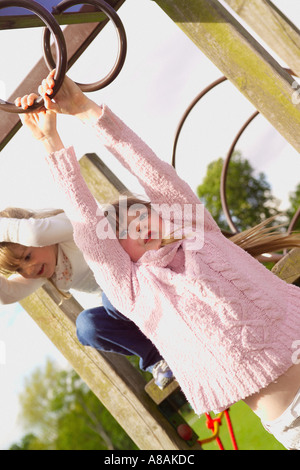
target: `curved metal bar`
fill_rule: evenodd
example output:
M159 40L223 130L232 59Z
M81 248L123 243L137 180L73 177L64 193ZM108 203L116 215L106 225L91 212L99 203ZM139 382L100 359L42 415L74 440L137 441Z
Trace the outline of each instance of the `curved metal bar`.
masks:
M227 173L229 164L237 143L243 133L253 120L260 114L257 110L246 122L242 127L235 138L228 152L225 160L223 165L221 177L220 188L220 192L222 208L226 218L228 224L230 228L234 233L239 232L231 217L228 206L226 193L226 189ZM290 232L296 223L297 220L300 215L300 213L296 213L287 231ZM293 71L288 68L284 69L291 75L295 75Z
M174 140L172 158L172 164L175 169L175 162L177 145L180 133L183 126L189 114L196 104L210 91L215 87L221 83L227 80L228 79L224 76L218 79L205 88L202 92L197 95L188 107L185 112L181 119L176 131Z
M84 1L80 0L64 0L54 8L53 7L52 13L57 15L63 12L72 6L79 4L89 4L94 6L105 13L109 19L113 22L117 33L118 41L118 52L116 60L110 72L102 79L96 82L89 84L85 84L77 83L77 84L83 92L90 92L102 89L112 82L120 72L124 64L127 51L127 40L124 27L119 17L114 9L108 4L102 0L88 0ZM55 68L54 62L50 47L50 32L48 28L45 28L43 33L44 55L44 59L50 71Z
M300 216L300 205L299 207L295 213L292 219L288 228L287 232L290 233L292 232Z
M260 114L257 110L246 122L242 127L235 138L228 152L222 168L220 187L220 193L222 208L230 228L234 234L238 232L238 230L232 219L228 208L226 192L226 186L228 167L237 142L243 133L256 116ZM175 161L177 145L180 133L184 123L189 114L194 107L200 100L203 97L216 86L228 79L226 77L222 77L215 81L207 87L199 94L193 100L186 110L178 125L174 140L172 159L172 164L175 169ZM289 233L291 232L300 216L300 207L299 207L292 220L287 231ZM291 69L287 68L285 70L291 75L296 75ZM228 233L226 236L230 236Z
M31 0L0 0L0 9L13 6L24 8L34 12L46 25L51 32L55 40L57 63L53 68L56 68L55 78L55 84L51 98L55 96L62 84L64 79L67 67L67 51L64 37L61 29L52 14L38 3ZM32 106L25 110L14 105L15 104L0 99L0 109L13 113L28 113L40 109L43 105L43 98L39 97Z
M227 220L229 226L233 233L238 233L239 231L233 221L229 211L227 200L226 191L226 187L227 175L229 164L237 143L243 133L249 125L254 119L256 117L260 114L257 110L246 122L242 127L235 138L228 152L223 164L221 176L220 189L221 202L223 211Z

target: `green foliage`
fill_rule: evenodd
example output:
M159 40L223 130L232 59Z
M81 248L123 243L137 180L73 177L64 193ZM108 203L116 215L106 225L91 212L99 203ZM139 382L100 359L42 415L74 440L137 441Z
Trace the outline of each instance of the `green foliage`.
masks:
M47 450L47 449L43 443L39 441L39 439L33 434L29 433L24 436L21 440L19 444L15 443L10 448L10 450Z
M227 202L233 221L239 230L241 231L251 227L271 216L278 214L277 201L272 195L270 186L266 179L265 175L261 173L256 177L253 169L248 160L242 158L240 152L235 152L231 160L228 170L226 182L226 190ZM222 209L220 193L220 184L222 171L224 160L220 158L208 164L207 172L202 184L198 186L197 191L198 196L208 209L219 226L225 230L229 229Z
M94 450L115 449L126 450L137 449L134 443L107 410L73 370L61 370L52 361L47 361L45 369L37 369L26 381L25 388L20 398L22 407L22 420L25 430L29 431L19 444L14 444L10 449L19 450Z
M274 436L266 431L257 415L241 400L230 407L229 411L233 429L239 450L285 450L282 444L277 441ZM212 431L207 428L205 415L202 415L196 422L192 413L188 414L188 409L185 412L185 419L191 420L191 426L199 437L199 440L208 438L212 435ZM219 431L219 435L225 450L233 450L231 438L228 429L226 419L223 415ZM219 448L216 441L214 440L202 445L203 450L218 450ZM214 418L218 416L213 413L209 414Z

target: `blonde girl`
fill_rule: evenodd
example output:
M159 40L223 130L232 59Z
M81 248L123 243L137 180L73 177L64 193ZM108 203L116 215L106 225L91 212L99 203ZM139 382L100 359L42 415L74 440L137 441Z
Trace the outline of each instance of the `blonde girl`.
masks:
M300 292L298 287L287 284L274 275L255 259L231 241L225 238L209 213L203 207L198 211L200 202L188 185L180 179L172 167L158 158L107 106L99 106L83 95L73 82L67 79L53 103L49 98L54 82L51 73L39 89L44 98L46 111L39 114L27 114L22 118L35 137L43 143L48 154L46 159L56 183L63 190L62 205L73 225L74 239L94 273L96 281L103 287L110 301L142 331L156 346L169 365L191 405L198 414L212 410L219 411L239 400L244 400L262 419L265 425L287 448L300 449L300 365L294 362L294 347L300 336ZM151 225L152 213L142 220L132 220L127 216L130 250L116 237L106 236L109 231L105 223L105 212L101 211L82 178L73 147L65 148L57 131L55 116L57 112L69 113L94 126L102 142L120 162L138 178L152 204L161 208L160 218L165 222L164 214L170 214L167 208L176 204L184 211L186 205L193 206L195 215L200 214L200 221L193 216L194 238L185 236L163 247L163 227L156 221L157 234L154 246L148 243L147 233ZM32 103L35 95L29 95L16 102L25 108ZM141 237L131 237L129 227L133 223Z
M157 385L161 388L165 387L173 378L172 372L154 346L140 331L137 327L113 307L96 282L93 274L73 240L73 229L71 223L62 210L54 210L34 211L21 208L8 208L0 212L0 304L4 305L20 301L40 288L48 279L57 289L63 300L70 296L69 289L93 294L99 297L99 307L89 308L80 313L76 321L78 338L83 345L93 347L102 351L118 353L126 356L136 355L140 357L140 368L153 373Z

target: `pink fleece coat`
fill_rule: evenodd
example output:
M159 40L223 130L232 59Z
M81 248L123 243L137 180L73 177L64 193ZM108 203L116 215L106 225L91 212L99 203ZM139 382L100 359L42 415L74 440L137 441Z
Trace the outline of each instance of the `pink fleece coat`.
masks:
M81 176L79 166L72 147L52 154L47 159L53 175L63 193L64 208L74 227L74 239L94 273L96 279L114 306L137 324L143 333L152 340L173 371L188 400L198 414L212 410L221 410L267 386L287 370L291 365L296 340L300 340L300 289L280 280L256 260L224 237L209 213L204 210L204 246L193 249L187 240L181 240L155 251L149 251L136 263L132 262L117 240L102 237L103 215ZM178 204L182 207L186 204L199 205L200 201L186 183L179 178L172 167L158 159L148 146L105 106L96 126L102 142L121 163L136 175L153 203Z

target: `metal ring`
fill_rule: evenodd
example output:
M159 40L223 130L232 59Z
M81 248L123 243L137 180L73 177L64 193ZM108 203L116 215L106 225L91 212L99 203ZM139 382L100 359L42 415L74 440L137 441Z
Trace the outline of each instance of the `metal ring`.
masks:
M105 87L113 81L121 71L125 60L127 49L127 40L124 27L119 17L114 9L108 4L102 0L89 0L85 1L79 0L64 0L52 9L52 14L58 15L72 6L79 4L89 4L94 6L105 13L109 19L113 22L118 36L118 54L114 65L110 72L102 79L96 82L89 84L85 84L77 83L77 84L83 92L90 92L99 90ZM48 28L45 28L43 36L44 50L44 58L49 70L52 70L55 66L50 47L50 32Z
M260 113L257 110L246 122L242 127L235 138L228 152L223 164L220 185L220 197L223 211L228 224L234 235L239 232L233 221L228 207L226 191L227 175L229 164L237 143L243 133L250 124ZM175 168L176 150L179 137L182 128L189 114L196 104L210 91L218 85L227 80L228 79L224 76L215 81L205 88L202 92L197 95L188 107L180 121L175 135L173 147L172 162L173 167ZM288 229L288 233L291 232L300 216L300 207L299 207L292 220ZM296 75L291 69L285 68L286 72L290 75Z
M64 79L67 67L67 51L64 37L60 27L51 13L37 2L30 0L0 0L0 9L14 6L27 9L35 13L47 26L53 35L55 40L57 63L54 68L56 68L55 78L55 84L51 98L53 98L60 88ZM42 97L40 97L35 100L34 104L25 110L20 107L15 106L15 104L0 99L0 109L8 112L21 114L22 113L29 113L42 107L44 102Z
M234 235L239 232L239 231L236 225L233 221L229 209L227 199L226 188L228 168L237 143L244 132L253 120L260 114L259 111L255 111L246 122L242 127L235 138L228 152L223 164L221 176L220 187L220 192L221 202L222 208L226 218L228 224Z
M236 225L233 221L229 209L227 199L226 188L228 167L236 146L241 136L251 123L260 113L259 111L255 111L245 123L239 131L234 140L228 152L224 161L221 175L220 190L221 203L222 207L224 213L228 224L233 233L234 234L239 232L239 231ZM289 234L295 225L300 215L300 207L292 219L287 231ZM290 75L297 75L290 69L285 67L286 72Z
M228 79L224 76L216 80L199 93L194 99L188 107L184 113L177 128L175 135L173 147L172 158L172 164L175 169L176 152L177 146L177 145L180 133L183 126L189 114L198 102L210 91L215 87L221 83L222 83Z

